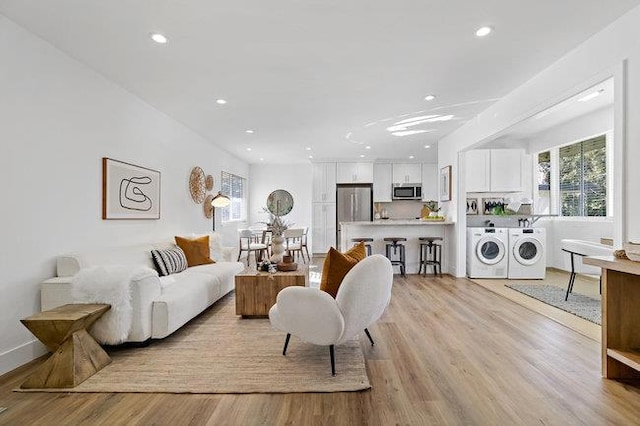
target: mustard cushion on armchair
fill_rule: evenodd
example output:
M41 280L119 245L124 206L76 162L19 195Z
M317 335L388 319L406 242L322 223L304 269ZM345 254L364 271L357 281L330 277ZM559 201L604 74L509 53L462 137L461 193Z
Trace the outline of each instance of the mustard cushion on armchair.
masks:
M320 290L325 291L335 298L341 283L346 274L360 261L366 257L366 251L364 243L362 241L343 254L332 247L327 254L323 265L322 276L320 286Z

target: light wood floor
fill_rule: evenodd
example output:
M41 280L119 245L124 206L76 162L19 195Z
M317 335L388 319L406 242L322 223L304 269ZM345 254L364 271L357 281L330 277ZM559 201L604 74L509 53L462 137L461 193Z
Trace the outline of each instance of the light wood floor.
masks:
M372 347L360 336L372 389L363 392L316 394L179 395L167 394L84 394L18 393L10 391L21 383L34 366L27 366L0 378L0 407L8 407L0 416L0 424L58 425L179 424L241 425L316 424L427 425L431 424L512 425L638 424L640 417L640 388L602 379L600 375L600 347L598 343L546 317L529 310L466 279L442 278L424 278L413 275L395 279L391 304L382 319L370 329L377 345ZM256 337L256 346L247 350L256 350L261 343Z
M548 268L545 279L541 280L514 280L496 279L472 279L472 281L525 307L554 320L596 341L601 342L601 326L535 299L507 287L506 284L553 285L566 290L569 277L569 273L558 269ZM599 291L599 279L579 274L576 278L574 285L573 293L584 295L597 299L601 298Z

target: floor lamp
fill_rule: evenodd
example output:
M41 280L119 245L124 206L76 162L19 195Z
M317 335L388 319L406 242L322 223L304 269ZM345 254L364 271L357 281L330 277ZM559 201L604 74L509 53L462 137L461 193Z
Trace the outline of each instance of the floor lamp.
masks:
M215 212L216 208L220 207L224 207L228 206L231 202L230 198L219 191L217 195L213 198L211 202L212 210L212 230L215 231Z

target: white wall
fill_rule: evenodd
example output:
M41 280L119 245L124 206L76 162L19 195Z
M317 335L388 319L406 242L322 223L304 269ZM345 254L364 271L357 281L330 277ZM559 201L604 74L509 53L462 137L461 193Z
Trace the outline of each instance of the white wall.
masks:
M294 223L296 227L312 227L312 184L313 178L310 164L267 165L253 164L250 168L250 188L249 221L253 224L268 221L268 215L263 212L263 207L266 207L266 201L269 194L276 189L283 189L288 191L292 194L294 201L294 206L291 212L283 218L289 222ZM310 248L312 236L310 231L308 244Z
M537 153L556 146L577 142L607 133L613 129L614 123L614 115L613 106L607 108L601 109L569 121L560 125L553 127L530 138L529 143L528 152L532 153Z
M634 220L634 212L640 211L640 192L637 187L640 180L640 168L634 165L635 159L640 158L640 104L640 46L637 42L640 37L640 7L637 7L589 39L548 68L506 96L479 115L439 142L439 166L454 165L453 195L462 201L460 183L464 178L464 172L458 165L458 154L461 150L479 144L520 121L608 77L615 76L616 106L616 133L620 129L622 134L616 134L617 147L616 154L620 163L617 167L616 190L622 191L616 201L619 205L617 240L640 239L640 221ZM451 235L458 243L448 258L455 259L453 273L462 277L465 266L465 211L456 207L459 201L455 200L444 206L449 216L458 222ZM622 91L622 82L626 77L626 90ZM626 112L626 123L618 122Z
M191 167L198 165L215 177L217 190L222 169L248 177L248 165L237 159L68 56L0 15L0 142L2 149L0 157L0 179L3 183L0 216L3 240L0 271L0 375L43 353L43 348L20 323L20 319L39 311L40 282L55 275L54 256L98 246L108 246L160 240L177 234L208 231L211 225L202 212L202 206L192 203L188 191L188 178ZM107 221L101 220L101 158L106 156L161 171L161 220ZM232 239L225 237L226 242L235 242L235 231Z

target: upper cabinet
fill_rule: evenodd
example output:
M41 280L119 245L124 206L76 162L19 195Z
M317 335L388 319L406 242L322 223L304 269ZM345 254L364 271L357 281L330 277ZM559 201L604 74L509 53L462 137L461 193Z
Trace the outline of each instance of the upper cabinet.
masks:
M422 163L422 200L425 201L434 200L438 201L438 181L439 177L438 168L437 164Z
M373 183L373 163L337 163L337 183Z
M392 202L392 164L374 164L373 169L373 202Z
M313 175L313 179L312 202L336 202L336 163L312 163Z
M519 149L486 149L484 150L474 150L466 153L466 160L465 179L467 192L518 192L522 191L522 159L523 151Z
M394 184L418 183L422 182L422 172L420 163L394 163L392 169L392 179Z

